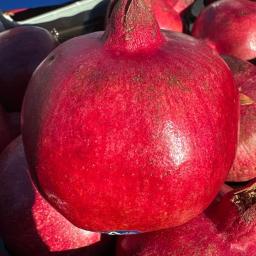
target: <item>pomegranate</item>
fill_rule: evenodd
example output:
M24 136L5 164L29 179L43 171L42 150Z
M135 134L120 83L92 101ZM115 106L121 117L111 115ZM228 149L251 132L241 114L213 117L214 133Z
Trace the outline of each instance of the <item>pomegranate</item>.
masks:
M183 26L182 21L180 15L171 7L173 6L175 1L161 0L145 0L145 2L148 6L152 10L159 25L161 29L173 31L182 32L183 28ZM110 3L108 10L107 18L109 18L110 13L111 11L111 7L112 5ZM113 3L114 0L112 0Z
M255 75L243 83L240 88L240 124L239 141L235 160L227 178L228 181L246 181L256 177L256 146L255 142L256 138L256 103L256 75Z
M176 4L173 7L173 8L176 12L180 14L181 13L187 8L193 4L195 0L178 0Z
M101 247L101 243L99 242L101 238L101 234L78 229L69 222L45 201L34 186L30 178L27 168L21 137L17 137L2 154L0 158L0 229L1 235L8 249L15 255L34 255L41 256L52 255L53 252L63 253L63 256L71 255L71 250L83 247L79 255L83 256L88 255L99 255Z
M221 54L231 55L244 60L252 59L256 57L256 3L248 0L221 0L211 4L203 10L195 22L192 33L196 38L200 38L206 41L209 45L217 50Z
M169 6L166 0L150 0L154 14L157 21L161 29L169 30L173 31L182 32L183 26L181 18L179 14Z
M252 64L246 61L240 60L236 58L229 56L224 56L225 61L229 66L232 71L236 84L240 91L241 118L240 119L240 134L237 153L233 166L230 171L227 180L230 181L240 182L249 180L256 177L256 173L255 168L256 168L254 156L256 153L256 149L254 146L254 135L255 131L254 127L255 125L254 116L256 112L255 105L254 101L256 96L254 92L256 89L256 67Z
M196 216L206 208L216 195L230 168L234 158L237 139L238 113L238 95L230 70L217 53L200 41L181 33L170 32L161 33L158 24L142 0L121 0L112 3L111 14L105 33L95 33L71 39L58 47L49 55L34 73L25 96L22 113L22 131L25 151L28 158L32 175L38 187L45 197L66 217L78 227L93 231L151 231L182 224Z
M30 26L26 26L22 27L18 27L7 30L0 33L0 85L0 102L7 111L20 111L23 98L27 85L33 72L41 61L48 55L51 50L57 46L57 42L49 32L42 28Z
M137 256L156 255L160 256L173 255L178 256L191 255L234 256L249 256L256 255L256 179L253 184L243 189L230 192L223 197L219 203L214 203L210 209L212 210L200 215L191 221L181 226L170 229L138 235L126 236L119 238L117 246L117 256Z
M224 55L222 57L228 65L231 70L233 74L234 79L238 89L239 88L240 88L243 83L250 78L256 75L256 66L251 63L247 61L242 60L231 56Z

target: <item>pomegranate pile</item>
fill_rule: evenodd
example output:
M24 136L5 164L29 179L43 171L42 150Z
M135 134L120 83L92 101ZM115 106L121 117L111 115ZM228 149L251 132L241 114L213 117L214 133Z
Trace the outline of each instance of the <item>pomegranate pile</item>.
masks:
M104 30L78 36L60 44L46 29L30 26L16 26L6 29L3 24L0 34L0 49L2 66L0 70L0 196L0 237L6 250L0 253L12 256L107 256L159 256L174 255L251 256L256 255L256 127L256 17L256 2L247 0L229 0L207 1L197 10L200 1L170 0L111 0L105 15L106 25Z

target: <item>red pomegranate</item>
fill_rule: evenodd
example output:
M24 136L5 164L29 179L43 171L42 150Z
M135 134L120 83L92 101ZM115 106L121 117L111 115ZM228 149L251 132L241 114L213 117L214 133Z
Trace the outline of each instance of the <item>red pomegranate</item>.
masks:
M204 40L221 54L231 55L244 60L252 59L256 57L256 3L248 0L221 0L211 4L201 12L193 27L192 35L196 37Z
M176 32L161 33L154 18L142 0L121 0L113 3L111 16L105 33L95 33L75 38L62 44L51 53L34 73L25 97L22 114L22 129L24 145L34 180L47 199L65 216L77 226L88 230L99 231L127 230L132 231L150 231L179 225L196 216L206 208L216 195L230 168L234 158L237 139L238 113L238 95L230 70L218 54L203 43L189 36Z
M240 124L239 141L235 160L227 178L228 181L246 181L256 177L256 117L256 75L245 81L240 87Z
M251 63L247 61L242 60L231 56L229 56L225 55L227 56L222 56L222 57L228 65L232 72L237 88L240 88L243 83L250 78L256 75L256 66Z
M159 25L161 29L169 30L173 31L182 32L183 26L181 18L179 14L169 6L166 0L151 0L147 2L151 2L152 10Z
M152 9L152 10L160 28L164 30L182 32L183 28L183 26L182 21L180 15L171 7L175 4L175 0L145 0L143 1L147 4L148 8ZM111 10L112 3L109 6L107 17L109 17ZM116 0L112 0L113 3Z
M256 179L253 184L243 189L230 192L223 197L220 203L212 205L209 212L200 215L191 221L181 226L166 230L138 235L126 236L119 238L117 246L117 256L140 256L153 255L164 256L169 255L182 256L189 255L230 256L249 256L256 255Z
M23 98L27 85L33 72L42 60L56 47L57 43L48 31L42 28L30 26L24 26L10 29L0 33L0 85L0 102L7 111L20 111Z
M195 2L195 0L178 0L176 4L174 4L173 8L176 12L180 14L181 13L187 8Z
M235 82L240 91L240 103L241 107L240 128L240 134L237 153L233 166L231 169L227 178L228 181L235 181L237 182L246 181L255 177L256 177L256 173L255 170L256 166L254 163L255 161L256 149L254 146L254 132L255 120L254 116L256 112L255 105L256 95L254 91L256 91L256 66L246 61L241 60L234 57L228 56L223 56L224 59L229 66L233 74Z
M21 137L17 137L2 154L0 158L0 229L1 235L8 249L15 255L23 255L50 256L55 252L62 256L73 255L76 249L83 247L78 255L85 256L100 255L101 246L100 241L101 237L100 234L79 229L69 222L45 201L34 186L30 178L27 168Z

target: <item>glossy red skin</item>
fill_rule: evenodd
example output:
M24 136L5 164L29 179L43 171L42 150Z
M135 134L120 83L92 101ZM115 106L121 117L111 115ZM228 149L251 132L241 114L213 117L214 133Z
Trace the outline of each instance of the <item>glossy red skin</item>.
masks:
M31 255L44 256L53 255L53 252L62 252L61 256L72 255L74 249L83 247L82 251L77 255L100 255L91 253L89 246L96 247L100 240L100 234L86 231L77 228L70 223L51 206L45 200L39 193L32 183L29 175L21 138L17 137L2 154L0 160L0 232L7 247L14 255Z
M256 76L256 66L251 63L247 61L242 60L231 56L222 56L222 57L228 65L232 72L237 88L240 88L243 83L247 80L254 76Z
M195 2L195 0L178 0L176 4L173 7L173 8L176 12L180 14L187 8Z
M172 7L179 1L177 0L165 0L166 3L171 7Z
M254 145L254 141L255 125L256 125L254 116L256 112L255 104L247 105L241 106L240 135L238 146L237 154L234 163L233 167L231 169L227 178L228 181L233 181L240 182L249 180L256 177L255 165L255 161L256 149ZM241 92L255 100L256 100L256 96L254 91L256 90L256 66L246 61L241 60L234 57L228 56L223 56L224 59L229 66L232 72L234 77L235 83Z
M157 38L137 38L144 34L140 31L132 30L138 37L131 37L131 41L117 36L119 27L109 31L116 37L107 39L105 43L99 33L78 37L63 44L51 53L34 74L24 100L22 119L23 140L33 176L44 195L57 209L73 223L88 230L99 231L127 230L150 231L182 224L202 212L214 198L225 178L234 158L237 136L238 112L238 96L230 71L218 55L203 43L181 33L166 33ZM143 32L150 37L153 31L147 28ZM120 22L112 21L116 26L120 26ZM153 44L149 44L149 40L153 40Z
M204 39L209 45L217 50L221 54L231 55L244 60L254 59L256 56L256 3L248 0L221 0L211 4L202 11L194 24L192 34L194 37Z
M163 29L173 31L182 32L183 28L183 26L182 21L180 16L176 11L169 7L169 6L166 0L152 0L152 9L154 13L156 19L158 23L160 28Z
M207 214L202 214L184 225L170 229L138 235L125 236L118 239L116 256L148 256L153 255L164 256L169 255L182 256L193 255L216 256L251 256L256 254L256 201L248 202L246 211L239 212L237 207L232 201L236 192L232 191L223 197L220 203L214 203ZM255 180L254 186L256 186Z
M240 124L239 141L235 160L227 178L228 181L246 181L256 177L256 117L255 119L256 111L256 75L243 83L240 88L241 93L247 96L255 102L248 105L240 105Z
M46 30L42 28L29 26L22 27L18 27L4 31L5 32L0 33L0 57L0 101L6 110L11 111L20 111L23 98L25 91L32 74L41 61L57 46L57 43L53 36Z

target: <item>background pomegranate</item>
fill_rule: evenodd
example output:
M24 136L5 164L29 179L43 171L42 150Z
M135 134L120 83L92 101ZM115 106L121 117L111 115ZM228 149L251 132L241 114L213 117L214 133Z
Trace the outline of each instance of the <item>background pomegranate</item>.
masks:
M232 168L231 169L227 178L228 181L239 182L247 181L255 177L256 177L255 166L254 161L255 163L254 135L255 131L254 130L255 122L254 117L255 113L255 95L254 91L256 90L256 66L250 63L231 56L223 56L224 59L229 66L232 71L234 78L236 86L239 88L240 94L241 115L240 120L240 133L237 154Z
M250 78L256 75L256 66L251 63L250 62L239 59L232 56L229 56L225 55L227 56L222 56L222 57L228 65L232 72L237 88L240 88L243 83Z
M13 255L33 255L42 256L54 255L53 252L57 252L62 256L72 255L77 252L73 249L77 249L83 247L79 253L73 255L95 255L100 256L106 248L106 254L108 246L100 242L101 238L100 234L79 229L74 226L48 204L42 197L34 186L29 176L24 152L22 142L19 136L2 154L0 158L0 232L7 247Z
M173 32L161 34L157 23L142 1L130 1L122 0L113 3L111 15L105 34L97 33L75 38L61 45L50 54L34 73L25 97L22 116L22 131L24 144L34 180L45 197L65 216L74 224L87 230L100 231L150 231L179 225L193 218L205 209L216 195L230 168L234 158L237 136L238 114L238 94L230 71L220 57L205 44L189 36Z
M179 0L175 3L177 4L174 4L173 8L176 12L180 14L181 13L187 8L193 4L195 0Z
M256 177L256 127L256 103L256 75L249 79L244 82L240 87L240 124L239 141L235 160L227 178L228 181L246 181Z
M0 85L0 102L7 111L20 111L23 98L27 85L33 72L42 60L49 54L52 49L56 47L57 43L51 34L46 30L42 28L29 26L25 26L21 27L18 27L7 30L0 33Z
M193 28L192 35L198 38L204 39L208 44L214 48L221 54L231 55L246 60L252 59L256 57L256 3L248 0L221 0L211 4L202 11L195 23Z
M166 0L151 0L145 2L151 2L152 10L154 13L156 19L161 29L169 30L173 31L182 32L183 27L181 18L179 14L174 9L170 8Z
M171 255L182 256L186 255L239 256L250 256L256 254L256 180L251 184L243 189L232 191L225 195L219 203L214 202L207 212L200 215L191 221L181 226L174 228L151 233L137 235L127 236L118 239L117 252L117 256L135 256L157 255L162 256Z

